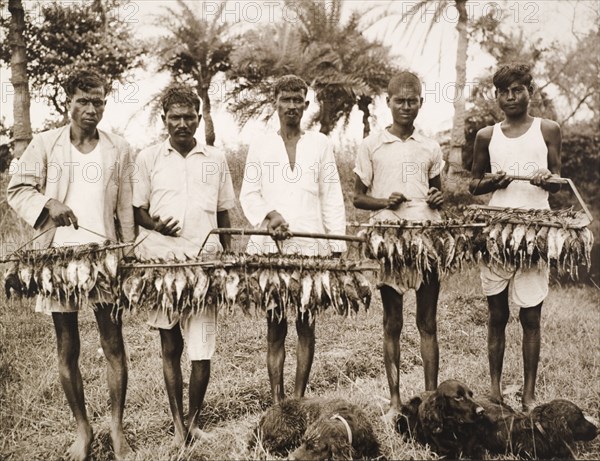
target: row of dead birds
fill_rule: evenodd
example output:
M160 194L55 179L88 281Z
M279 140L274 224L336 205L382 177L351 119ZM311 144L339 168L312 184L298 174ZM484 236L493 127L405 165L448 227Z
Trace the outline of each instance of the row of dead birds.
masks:
M442 226L436 223L426 222L415 228L414 222L409 230L394 223L381 223L362 230L359 234L365 238L362 248L363 257L380 260L381 270L388 275L395 275L401 280L408 278L421 278L429 272L436 271L442 276L462 269L483 259L487 264L516 269L523 267L528 267L545 262L558 269L559 274L568 273L574 278L578 277L578 265L587 265L588 271L591 263L591 252L594 240L592 232L587 228L571 228L542 225L534 221L518 224L498 220L488 226L448 225Z

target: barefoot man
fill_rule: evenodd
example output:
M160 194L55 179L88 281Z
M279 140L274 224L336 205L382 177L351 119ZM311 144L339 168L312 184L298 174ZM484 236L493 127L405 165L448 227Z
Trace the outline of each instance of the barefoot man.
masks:
M33 242L40 248L98 242L102 243L106 236L113 240L132 241L134 236L131 181L126 172L132 171L129 146L121 137L96 128L103 115L109 84L96 72L83 70L74 72L67 80L65 86L69 106L70 124L64 127L47 131L35 136L18 162L18 168L9 183L7 195L9 204L41 236ZM83 460L88 457L93 435L86 411L82 376L79 367L80 339L78 325L78 311L82 306L72 298L61 303L48 299L37 298L36 311L51 314L56 332L59 374L62 386L77 425L77 436L65 457L70 460ZM89 300L93 305L102 347L107 361L107 373L111 410L110 434L116 459L123 459L132 451L123 434L122 422L127 382L127 364L122 334L121 310L117 310L113 299L92 293Z
M200 99L190 86L174 84L166 89L161 99L163 117L169 136L166 140L143 150L137 155L133 202L136 223L141 227L136 252L139 259L183 260L197 255L207 237L204 253L216 253L229 246L229 239L225 236L208 235L215 227L230 227L229 210L235 206L235 196L225 156L216 148L199 144L194 137L200 121ZM209 381L212 357L216 347L217 312L213 305L198 313L171 311L160 306L152 306L148 324L160 331L164 379L175 429L175 443L180 446L187 440L206 438L208 434L201 430L199 416ZM182 403L183 385L181 362L184 340L191 365L189 385L189 411L185 422Z
M249 148L240 195L240 202L245 215L251 224L258 227L266 227L271 231L282 236L288 231L337 234L345 234L345 209L339 176L333 152L327 138L321 133L305 131L301 128L301 119L309 103L307 96L308 87L302 79L294 75L282 76L275 84L274 93L275 106L280 124L279 132L270 132L254 139ZM285 356L285 339L287 335L287 321L281 306L277 306L267 315L267 367L273 401L278 402L284 398L283 375ZM297 315L296 330L298 335L297 358L294 393L295 398L304 397L313 361L315 345L315 321L307 315ZM344 242L319 240L304 238L293 238L280 241L282 252L312 256L338 256L346 248ZM251 253L272 253L277 251L275 243L269 236L254 236L249 241L247 251Z
M437 221L442 219L438 210L443 204L440 175L443 167L442 152L438 144L417 131L413 124L423 103L421 82L417 76L410 72L400 72L389 81L387 101L394 123L384 130L373 134L364 139L357 152L354 204L357 208L374 211L371 219L379 221L404 219L418 221L428 220ZM394 422L401 405L399 390L400 336L403 325L403 293L410 289L416 289L416 322L420 337L426 390L431 391L437 388L439 351L437 338L436 317L437 304L440 285L436 271L432 271L421 281L407 282L388 279L383 275L379 285L383 307L383 339L384 361L391 397L390 408L384 419Z
M500 68L493 76L497 102L505 117L502 122L481 129L476 135L470 192L475 195L492 193L489 205L503 207L531 209L549 209L548 192L555 192L561 187L547 181L560 173L561 130L559 124L550 120L532 117L529 113L529 103L533 90L531 73L528 65L508 65ZM523 409L527 411L535 406L535 387L540 349L540 321L542 304L548 292L548 279L549 271L547 266L508 270L502 267L489 267L481 264L481 279L483 290L487 297L489 310L488 327L488 353L491 383L491 398L502 401L501 380L505 347L505 331L509 316L509 300L520 307L519 317L523 332L522 347L524 371L524 384L522 396ZM532 177L530 183L521 181L511 181L507 174ZM485 172L497 174L492 179L484 179Z

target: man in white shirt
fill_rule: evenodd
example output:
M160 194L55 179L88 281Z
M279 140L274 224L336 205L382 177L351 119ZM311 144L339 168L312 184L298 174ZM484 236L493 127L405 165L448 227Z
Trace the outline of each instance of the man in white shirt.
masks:
M276 83L274 91L275 105L280 123L279 131L257 137L250 145L240 195L240 201L245 215L253 226L266 228L280 236L285 236L289 231L338 234L345 234L345 210L339 175L332 149L327 138L320 133L301 130L301 119L309 103L306 99L308 88L305 82L297 76L289 75L280 78ZM267 365L273 400L277 403L284 398L283 375L287 321L279 316L268 316L267 353ZM313 361L315 342L315 324L305 316L297 316L296 327L298 335L297 362L294 397L299 398L304 395ZM339 255L346 248L344 242L301 238L288 238L279 242L283 252L314 256ZM268 236L254 236L249 240L247 253L272 253L277 251L275 242Z
M166 89L162 97L163 119L169 134L169 138L140 152L136 159L137 170L133 201L135 220L141 227L135 254L141 259L179 260L198 255L207 236L209 236L202 253L216 253L229 246L229 239L225 236L208 235L215 227L230 227L228 210L234 207L235 198L230 174L224 154L214 147L199 145L194 137L200 121L200 100L192 88L184 85L173 85ZM209 381L211 360L216 348L217 313L215 306L207 306L204 311L192 314L189 310L171 312L154 305L148 323L160 331L165 384L175 428L175 443L180 445L190 438L200 439L208 435L199 428L199 415ZM183 420L181 357L185 338L191 370L189 385L189 409L187 423Z
M104 235L113 240L132 241L134 237L131 179L127 173L132 171L129 146L122 137L96 129L102 118L110 85L94 71L78 71L70 75L65 85L69 106L70 124L35 136L17 163L17 169L9 184L7 193L8 201L18 214L34 228L39 239L34 240L41 247L74 245L105 241ZM60 381L77 425L77 436L64 458L71 460L83 460L88 457L93 434L86 412L82 378L78 364L80 348L78 314L81 304L73 299L63 302L39 297L35 310L51 314L56 332ZM122 334L121 311L116 309L113 299L101 299L92 292L89 302L93 302L101 342L108 364L108 380L112 417L110 433L116 460L125 458L132 451L123 434L122 421L127 382L127 363Z

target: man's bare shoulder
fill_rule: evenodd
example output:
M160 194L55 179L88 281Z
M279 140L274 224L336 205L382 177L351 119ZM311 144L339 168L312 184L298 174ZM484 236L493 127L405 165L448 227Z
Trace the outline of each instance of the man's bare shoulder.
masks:
M488 144L491 139L493 134L493 125L492 125L481 128L477 133L476 136L476 140L480 142L488 142Z
M548 119L542 118L541 121L541 129L543 134L547 134L556 136L560 134L561 130L560 125L555 121Z

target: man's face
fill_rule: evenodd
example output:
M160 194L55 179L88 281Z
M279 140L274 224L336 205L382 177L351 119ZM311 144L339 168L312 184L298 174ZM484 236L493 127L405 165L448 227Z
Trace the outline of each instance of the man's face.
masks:
M392 94L388 95L387 100L388 107L389 107L395 124L402 126L412 126L422 104L423 100L418 89L413 86L403 86Z
M72 123L86 131L95 130L102 118L105 107L105 93L102 87L92 88L86 91L77 89L74 95L70 98L69 105L70 116Z
M516 116L527 112L530 99L530 95L528 89L524 84L517 82L513 82L506 88L496 89L496 95L499 107L507 116Z
M281 125L291 126L294 127L299 126L304 112L309 105L309 101L306 100L304 91L287 91L283 90L277 96L275 105Z
M201 118L193 105L174 104L169 107L166 114L162 117L170 137L175 142L179 144L186 144L193 143L193 139Z

